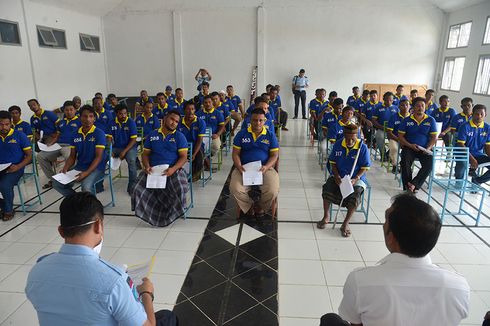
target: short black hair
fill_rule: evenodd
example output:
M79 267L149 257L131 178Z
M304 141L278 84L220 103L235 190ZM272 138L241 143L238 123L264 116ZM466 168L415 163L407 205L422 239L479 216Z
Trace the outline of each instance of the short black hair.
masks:
M262 103L267 103L267 101L261 96L259 96L255 98L254 101L254 105L259 105L257 104L264 102Z
M436 92L432 89L428 89L427 91L426 89L426 94L429 93L435 94L434 93Z
M414 94L417 93L418 95L418 90L416 89L412 89L410 92L410 94Z
M167 117L172 114L174 114L178 116L179 116L179 118L181 117L180 112L176 110L172 109L173 110L168 111L166 115L164 116Z
M254 108L251 113L251 115L256 114L261 114L265 115L265 111L261 108Z
M203 99L203 101L207 99L212 99L212 96L208 94L209 95L205 95Z
M342 98L335 98L335 101L334 99L333 104L334 106L343 104L344 102Z
M402 98L399 102L399 104L407 102L408 102L410 101L406 98Z
M103 220L104 217L103 206L96 196L89 192L77 192L64 198L60 205L60 225L63 232L64 236L70 238L85 233L91 228L91 224L83 225L99 219Z
M140 95L143 91L144 92L148 93L147 90L144 89L140 91Z
M119 104L117 104L114 109L117 114L120 111L124 110L128 111L128 107L125 104L121 103Z
M113 98L117 98L115 94L111 93L107 95L108 100L109 99Z
M94 104L96 100L99 100L103 101L103 99L99 97L94 97L92 100L92 104Z
M400 84L396 87L396 89L400 88L404 88L404 85Z
M390 96L394 97L394 94L392 92L388 91L389 92L385 92L383 96L383 99L388 98L386 97Z
M184 106L183 106L185 110L188 106L191 106L189 105L195 106L195 103L191 100L186 101L184 102Z
M332 91L329 93L329 97L337 97L338 95L336 91Z
M208 82L204 81L201 85L202 86L208 86L209 87L210 86Z
M358 91L359 87L358 86L354 86L353 88L352 86L352 91L356 90L357 89Z
M374 94L378 94L377 90L373 90L369 91L369 93L370 95Z
M408 193L403 193L392 198L392 206L393 210L386 216L388 223L388 231L392 232L398 243L402 253L411 257L424 257L433 249L437 242L442 226L439 216L432 206L413 195Z
M462 105L469 102L473 103L473 99L469 97L466 97L462 99L461 102Z
M148 101L144 103L144 106L149 105L153 106L153 103L150 101Z
M20 113L21 113L21 108L19 106L15 105L12 106L11 105L8 109L8 112L17 111Z
M366 90L363 91L362 95L369 95L370 93L370 91L366 89Z
M351 111L355 112L355 110L352 106L348 105L347 104L344 108L343 106L342 113L343 113L350 110Z
M446 95L441 95L439 98L439 102L443 100L449 100L449 97Z
M476 104L473 108L473 114L476 111L483 110L486 114L487 110L487 109L485 105L481 104Z
M261 94L261 97L268 96L270 96L268 95L270 94L265 92Z
M226 88L228 89L229 88L233 88L233 86L231 85L227 85Z
M211 97L218 96L219 96L219 93L215 91L213 91L210 95Z
M424 102L425 104L425 98L421 97L416 97L414 100L413 98L412 105L413 106L417 105L415 104L419 102Z
M64 109L68 106L74 106L74 102L69 100L68 100L64 102L63 105L63 109Z
M270 90L269 91L271 92L278 91L278 90L275 86L271 86Z
M92 113L95 117L96 113L96 112L94 108L94 107L88 104L86 104L82 106L79 110L80 117L82 115L84 111L88 111Z
M300 73L305 73L305 70L304 69L300 69L299 72Z
M0 113L0 120L6 119L11 120L11 115L9 111L1 110Z
M179 91L183 91L182 88L177 88L176 87L175 92Z
M28 103L33 101L39 105L39 101L38 100L33 98L34 99L29 99L27 102L27 104L30 104Z
M102 97L102 93L101 92L97 92L94 94L94 98L95 97L99 95Z

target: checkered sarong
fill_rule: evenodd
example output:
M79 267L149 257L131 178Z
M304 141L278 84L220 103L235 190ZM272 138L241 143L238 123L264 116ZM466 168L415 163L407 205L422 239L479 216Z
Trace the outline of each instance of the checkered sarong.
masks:
M131 198L131 206L137 217L152 225L161 227L169 225L177 219L183 216L186 208L186 197L189 187L186 174L183 169L180 169L171 176L167 178L166 189L146 189L147 173L141 172L138 178L133 192Z

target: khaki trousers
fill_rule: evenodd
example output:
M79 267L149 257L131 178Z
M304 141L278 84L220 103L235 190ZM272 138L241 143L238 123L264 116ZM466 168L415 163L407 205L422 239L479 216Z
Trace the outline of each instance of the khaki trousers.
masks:
M218 138L214 139L211 140L211 155L214 156L217 154L221 147L221 141L219 136Z
M53 164L57 161L58 157L62 156L66 161L70 155L71 150L69 145L62 144L59 150L54 151L50 152L46 152L42 151L37 154L37 158L40 166L49 181L51 181L52 176L56 174L55 168L54 168Z
M261 192L261 197L259 201L261 208L265 210L269 209L274 199L277 198L279 191L279 176L276 170L270 169L263 174L263 185L260 186ZM248 194L251 186L243 186L243 181L242 174L236 168L232 173L230 184L230 191L236 200L240 208L244 213L248 212L254 203Z
M390 158L393 165L396 165L396 162L398 150L398 142L392 139L390 139L389 142L389 148Z

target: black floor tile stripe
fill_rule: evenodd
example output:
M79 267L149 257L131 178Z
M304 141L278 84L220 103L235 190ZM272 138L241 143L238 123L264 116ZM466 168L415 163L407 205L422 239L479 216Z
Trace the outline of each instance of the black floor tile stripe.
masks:
M203 325L236 325L278 325L278 316L277 293L278 289L277 258L277 222L268 215L262 220L248 219L244 216L238 221L235 215L237 210L235 200L230 196L229 189L230 173L214 209L176 303L174 310L183 325L196 325L198 321L206 320ZM234 245L214 233L235 225L239 226L237 237ZM250 227L264 234L256 239L240 245L243 227ZM189 316L193 316L197 320L192 320Z

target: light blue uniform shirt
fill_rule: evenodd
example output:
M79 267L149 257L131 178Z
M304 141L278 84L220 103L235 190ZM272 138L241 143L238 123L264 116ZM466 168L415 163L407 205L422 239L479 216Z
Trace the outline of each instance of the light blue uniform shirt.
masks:
M293 85L295 85L295 90L302 91L304 91L305 90L307 85L309 84L308 77L304 76L303 77L299 77L299 75L296 76L295 75L292 81Z
M40 258L29 274L25 291L27 297L33 305L37 312L40 325L45 326L112 325L129 326L142 325L148 319L142 305L137 299L135 286L129 276L119 268L101 259L90 246L63 244L60 251Z

